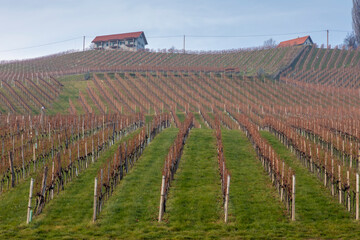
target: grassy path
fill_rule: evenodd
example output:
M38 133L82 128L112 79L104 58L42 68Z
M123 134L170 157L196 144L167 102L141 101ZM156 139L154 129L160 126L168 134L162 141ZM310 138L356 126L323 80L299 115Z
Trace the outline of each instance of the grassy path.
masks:
M47 204L42 214L32 220L34 221L26 228L24 223L22 224L24 228L20 235L23 237L33 234L40 237L46 238L63 237L71 235L72 237L76 237L79 232L79 229L91 224L93 200L93 196L94 178L97 174L97 170L108 157L113 155L119 143L131 137L139 131L139 129L133 133L128 135L101 155L99 159L94 164L90 165L86 171L82 173L65 187L65 190L61 192L51 201ZM24 210L24 216L26 216L26 212Z
M331 196L329 190L325 188L321 182L304 167L301 164L297 158L269 132L261 132L262 136L266 138L280 157L282 159L296 171L296 218L301 231L297 231L297 237L302 238L340 238L357 239L359 238L360 230L359 225L355 223L352 216L346 211L344 207L336 202L336 199Z
M109 200L105 204L105 206L99 217L98 226L99 231L105 233L109 238L119 237L127 239L130 238L157 238L164 233L164 229L158 227L157 219L160 196L160 192L163 164L169 149L179 130L175 128L171 128L166 130L156 137L151 144L146 149L136 165L125 178L123 182L119 185Z
M265 172L251 144L243 133L237 130L222 130L224 150L227 165L231 173L230 196L230 205L229 214L231 214L230 220L230 224L239 229L237 233L244 237L255 238L273 238L281 236L286 236L286 232L294 228L289 223L289 218L283 204L281 203L275 188L272 186L270 178Z
M166 154L178 131L172 127L159 134L146 149L134 167L117 187L114 193L104 206L103 210L95 224L91 222L92 214L94 176L103 161L114 152L116 145L104 153L95 164L91 166L70 184L44 208L44 212L33 221L28 227L25 223L29 180L0 196L0 239L160 239L201 239L205 238L232 239L360 239L360 225L330 194L320 181L303 167L293 154L268 132L261 133L269 142L280 157L296 171L297 186L296 205L296 222L291 222L287 213L268 177L256 156L251 144L243 133L237 130L223 130L223 144L228 167L232 175L230 188L229 223L223 224L223 214L221 188L217 161L216 140L212 129L193 129L186 143L178 171L170 189L164 222L157 223L161 181L161 172Z
M15 232L17 231L17 227L22 224L26 222L26 216L27 206L29 193L30 177L27 180L21 183L14 188L0 195L0 238L5 235L8 239Z
M194 116L195 118L201 126L201 128L206 129L208 129L207 125L205 123L202 119L199 113L195 113Z
M192 129L186 143L177 174L176 175L169 193L167 207L167 212L164 217L165 221L169 221L168 225L171 231L175 236L183 238L201 238L205 237L218 236L217 230L221 227L221 212L221 206L222 202L221 195L221 188L216 157L216 146L215 137L213 131L208 129Z
M186 114L184 113L176 113L176 115L177 115L180 122L183 122L185 120Z

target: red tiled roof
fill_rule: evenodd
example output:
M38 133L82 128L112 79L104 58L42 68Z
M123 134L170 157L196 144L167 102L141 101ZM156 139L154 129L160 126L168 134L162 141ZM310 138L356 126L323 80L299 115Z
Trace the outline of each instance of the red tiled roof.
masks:
M133 32L129 33L115 34L110 35L96 36L94 40L92 42L102 42L113 40L122 40L126 39L137 38L141 36L141 34L144 34L142 30L139 32ZM147 43L145 36L146 35L144 35L145 43Z
M285 41L279 43L278 47L282 47L293 46L304 44L305 42L310 36L303 36L305 37L300 37L298 38Z

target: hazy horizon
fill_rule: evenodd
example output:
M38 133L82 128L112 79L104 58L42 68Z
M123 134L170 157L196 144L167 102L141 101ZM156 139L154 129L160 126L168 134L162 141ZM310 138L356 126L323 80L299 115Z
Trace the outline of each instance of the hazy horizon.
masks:
M80 0L79 1L61 0L50 1L38 0L33 1L19 0L21 1L3 3L0 12L1 26L3 30L0 51L0 60L19 60L44 56L72 50L81 50L83 43L83 36L86 36L86 48L95 36L137 31L144 31L149 44L145 47L154 50L174 47L178 49L183 49L183 35L186 35L186 50L224 50L257 47L262 45L265 40L272 38L278 43L282 41L300 36L310 35L317 45L326 44L326 29L330 30L330 45L334 46L342 44L345 37L352 29L352 23L351 14L352 2L345 1L340 4L335 0L327 0L294 2L282 0L269 1L257 0L234 1L226 0L221 2L200 0L194 1L152 1L120 2L113 0L108 0L100 2Z

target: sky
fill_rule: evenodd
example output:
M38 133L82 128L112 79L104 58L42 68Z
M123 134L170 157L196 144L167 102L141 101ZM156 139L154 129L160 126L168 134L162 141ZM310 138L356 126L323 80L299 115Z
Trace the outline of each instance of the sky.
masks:
M177 49L182 49L184 36L186 50L223 50L255 47L263 45L264 41L272 38L278 43L282 41L301 36L310 35L317 45L326 44L326 30L329 29L330 39L329 43L333 46L341 44L348 33L352 31L352 21L351 16L352 0L304 0L300 1L284 0L155 0L86 0L0 0L0 60L10 60L32 58L72 50L82 50L84 35L87 48L95 36L140 31L144 31L148 43L147 48L156 50L173 47Z

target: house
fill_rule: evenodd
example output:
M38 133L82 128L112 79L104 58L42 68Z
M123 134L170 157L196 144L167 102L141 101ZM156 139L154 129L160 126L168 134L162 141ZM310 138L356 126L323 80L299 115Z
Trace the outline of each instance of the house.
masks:
M285 41L279 43L278 47L287 47L292 46L309 45L313 45L313 42L310 36L306 36L302 37L298 37L298 38Z
M146 44L148 44L145 36L143 31L139 31L141 32L136 32L117 34L110 35L96 36L94 40L91 42L95 45L95 49L122 49L126 50L135 51L140 49L144 49Z

